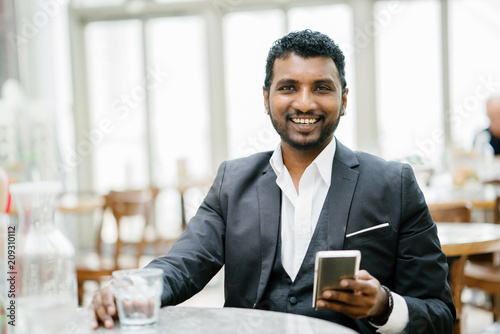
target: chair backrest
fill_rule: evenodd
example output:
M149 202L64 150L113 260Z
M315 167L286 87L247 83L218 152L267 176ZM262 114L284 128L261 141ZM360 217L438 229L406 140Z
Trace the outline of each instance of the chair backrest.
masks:
M435 222L471 222L471 208L472 206L470 202L462 202L460 203L440 203L432 204L428 205L430 213L432 217Z
M110 208L118 222L123 216L142 215L146 217L149 215L149 209L152 202L153 195L151 189L146 189L142 190L113 191L111 191L106 197L106 206Z
M146 227L149 223L150 212L153 205L153 202L156 194L151 188L139 190L111 191L105 196L104 210L109 210L114 217L116 224L117 238L114 253L114 266L117 270L121 267L119 261L123 246L128 243L123 240L120 227L124 219L138 216L142 217L143 223L139 237L139 241L134 243L135 251L135 263L131 265L137 267L146 242L144 234ZM102 242L101 237L103 224L101 224L98 238L97 249L98 253L102 253Z
M500 224L500 196L497 195L495 202L494 210L494 223L496 224Z

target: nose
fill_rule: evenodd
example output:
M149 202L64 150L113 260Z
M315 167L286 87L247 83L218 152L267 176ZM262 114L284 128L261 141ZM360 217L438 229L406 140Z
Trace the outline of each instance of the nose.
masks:
M298 110L302 112L306 112L314 110L316 107L316 103L313 92L312 92L308 89L302 89L294 96L296 97L293 104L291 105L297 110Z

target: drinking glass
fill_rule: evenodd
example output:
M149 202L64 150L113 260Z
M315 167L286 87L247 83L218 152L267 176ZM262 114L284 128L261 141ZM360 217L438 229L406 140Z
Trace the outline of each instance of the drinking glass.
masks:
M136 269L118 270L113 272L113 276L112 285L116 301L117 308L121 326L125 327L151 325L158 321L158 314L161 303L161 297L163 289L163 270L156 268L146 268L142 269Z

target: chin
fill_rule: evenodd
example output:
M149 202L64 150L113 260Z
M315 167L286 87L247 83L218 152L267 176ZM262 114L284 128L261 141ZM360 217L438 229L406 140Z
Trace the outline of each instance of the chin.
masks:
M293 149L304 151L314 149L319 147L323 145L325 142L324 140L302 141L302 142L290 140L285 140Z

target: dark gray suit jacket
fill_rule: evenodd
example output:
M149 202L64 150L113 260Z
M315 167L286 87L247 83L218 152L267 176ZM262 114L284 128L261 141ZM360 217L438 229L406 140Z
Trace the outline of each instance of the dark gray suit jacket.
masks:
M329 249L359 249L362 253L361 269L365 269L384 285L404 297L409 309L410 321L407 332L414 333L451 333L454 324L455 312L449 287L446 280L447 268L445 255L441 251L436 228L410 166L395 162L389 162L368 154L352 151L338 141L333 164L331 185L328 198L328 233L327 237ZM194 218L188 224L186 230L167 255L154 260L149 266L162 268L165 272L165 287L162 299L162 305L177 304L189 298L202 289L215 274L225 265L225 306L253 308L261 299L270 275L276 251L280 220L280 189L276 183L276 175L268 162L273 152L264 152L252 156L223 163L209 192ZM350 236L346 235L385 223L390 225Z

